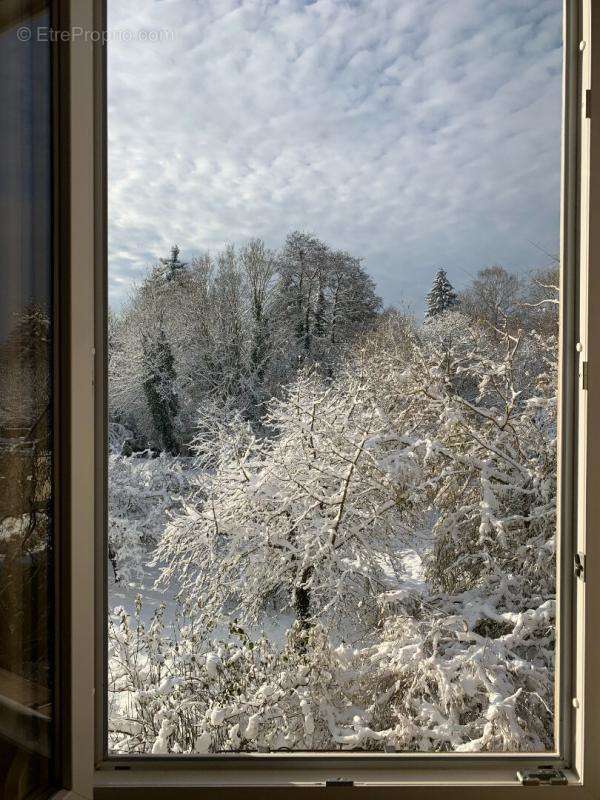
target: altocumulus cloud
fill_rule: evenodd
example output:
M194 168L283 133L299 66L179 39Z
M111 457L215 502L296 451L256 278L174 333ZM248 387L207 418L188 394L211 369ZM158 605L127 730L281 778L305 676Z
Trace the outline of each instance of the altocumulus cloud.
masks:
M288 230L302 228L361 257L387 302L407 300L419 309L435 268L444 265L458 286L480 267L498 262L513 270L527 270L545 259L531 242L555 252L558 241L561 77L562 61L561 0L247 0L109 0L109 26L113 29L173 30L173 36L156 41L112 42L109 46L109 252L111 301L118 305L135 279L176 241L187 256L259 235L271 246L279 246Z

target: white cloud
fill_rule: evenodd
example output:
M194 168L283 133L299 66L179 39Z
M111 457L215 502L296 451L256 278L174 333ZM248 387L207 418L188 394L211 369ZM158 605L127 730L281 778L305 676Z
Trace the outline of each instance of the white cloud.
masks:
M130 282L177 241L186 255L257 235L277 247L290 229L303 228L362 257L388 303L405 297L419 307L437 266L445 266L457 286L480 267L494 262L522 271L544 260L528 241L553 251L558 247L562 0L285 0L108 0L110 29L174 30L172 42L112 42L109 46L109 189L111 298L118 302Z

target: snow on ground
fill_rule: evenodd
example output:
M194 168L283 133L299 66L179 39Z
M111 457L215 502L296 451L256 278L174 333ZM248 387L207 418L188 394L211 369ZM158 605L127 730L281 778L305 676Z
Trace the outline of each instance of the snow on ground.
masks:
M403 569L402 580L403 588L410 588L420 590L424 582L424 570L422 558L426 550L430 545L431 538L427 539L414 537L411 541L410 545L405 546L402 551L400 557Z
M169 623L174 620L177 608L177 603L175 599L176 590L169 592L155 588L155 582L159 576L161 570L157 567L150 567L146 564L144 568L144 577L142 582L116 582L113 576L109 575L108 588L108 607L110 612L117 606L121 606L129 613L133 613L136 598L139 594L142 599L141 621L147 627L155 612L161 604L165 604L165 621Z
M160 574L160 567L146 565L144 567L144 578L141 583L131 582L116 582L110 575L108 586L108 612L121 605L127 613L133 615L136 598L139 594L142 600L141 621L147 628L160 605L165 604L164 620L166 627L170 626L175 620L178 608L176 597L178 587L171 587L165 590L156 588L155 583ZM292 624L294 618L292 614L278 614L273 620L265 617L258 626L248 627L248 633L255 638L263 633L270 642L283 645L286 632ZM211 639L229 639L227 619L218 624L211 633Z
M141 621L147 627L161 604L165 605L164 622L168 626L175 621L178 605L175 598L178 590L178 586L172 586L166 589L158 589L155 585L161 571L160 566L151 566L143 564L144 577L141 582L116 582L113 576L109 575L108 588L108 608L111 612L115 607L122 606L128 614L133 614L136 598L139 594L142 600ZM418 535L411 538L410 543L403 544L400 550L400 586L386 593L386 601L392 603L405 597L410 594L422 593L424 586L424 571L422 558L430 545L430 536ZM283 644L286 632L292 624L294 617L292 613L279 614L271 618L265 616L259 624L248 629L248 633L252 636L264 634L271 643ZM331 631L333 638L352 639L351 620L340 620L337 631ZM211 638L228 638L227 622L225 621L214 629ZM147 561L152 559L150 553Z

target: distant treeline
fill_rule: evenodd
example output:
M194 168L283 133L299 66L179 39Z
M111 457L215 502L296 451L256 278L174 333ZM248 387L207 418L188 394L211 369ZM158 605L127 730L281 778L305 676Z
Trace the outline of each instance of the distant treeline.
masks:
M311 234L295 231L288 235L281 250L269 250L261 239L254 239L238 250L231 245L215 255L206 253L187 263L181 260L178 246L173 247L169 258L160 259L142 283L134 287L123 310L109 315L109 341L110 421L129 430L128 451L149 448L174 454L185 453L196 432L197 410L212 407L239 411L252 425L260 427L266 402L279 395L301 369L311 365L330 380L349 349L394 310L384 310L374 284L358 258L345 251L333 249ZM555 269L542 271L526 281L498 266L481 270L462 295L456 295L443 269L438 272L428 299L429 317L453 308L489 325L556 326L556 307L548 299L548 287L556 285Z

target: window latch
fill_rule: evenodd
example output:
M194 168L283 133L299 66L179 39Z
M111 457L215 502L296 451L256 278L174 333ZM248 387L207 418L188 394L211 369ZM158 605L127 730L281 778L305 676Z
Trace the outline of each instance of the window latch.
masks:
M548 785L566 785L568 782L566 776L562 770L549 766L542 766L531 770L521 770L517 772L517 778L523 786L538 786L543 784Z
M574 556L574 573L576 577L581 579L581 580L585 581L585 554L582 552L577 552Z
M335 779L325 780L325 788L346 787L353 787L355 782L351 779L343 778L339 778Z

